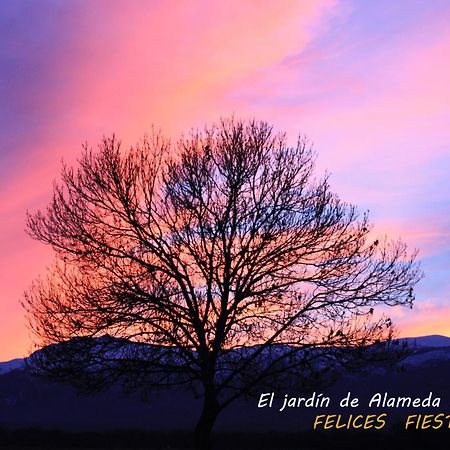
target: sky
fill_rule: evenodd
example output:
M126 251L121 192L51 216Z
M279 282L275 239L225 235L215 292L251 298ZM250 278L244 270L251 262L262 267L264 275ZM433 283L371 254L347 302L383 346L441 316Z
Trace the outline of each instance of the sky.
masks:
M25 212L45 208L51 197L53 181L58 179L62 160L74 164L85 141L94 147L104 135L116 134L126 146L135 144L153 125L175 140L182 133L231 115L268 121L295 143L298 135L307 136L318 154L317 174L330 173L332 188L343 200L357 205L362 212L368 210L376 233L405 241L411 249L417 248L425 278L418 284L415 309L394 308L389 312L402 336L450 333L450 1L383 0L368 2L346 0L258 1L223 1L43 0L39 2L7 0L0 4L0 361L27 355L34 348L20 301L23 291L54 260L50 249L28 237L25 232Z

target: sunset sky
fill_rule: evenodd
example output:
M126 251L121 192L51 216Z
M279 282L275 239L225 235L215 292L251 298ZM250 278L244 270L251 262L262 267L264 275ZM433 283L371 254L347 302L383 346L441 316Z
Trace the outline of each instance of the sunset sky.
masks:
M369 212L377 234L403 239L411 249L418 248L425 277L417 288L417 301L413 310L399 308L389 311L403 336L450 333L450 1L376 1L191 1L17 1L1 1L0 7L0 361L27 355L33 348L20 302L23 289L52 262L51 250L24 234L26 211L45 207L51 196L53 179L58 179L62 160L75 162L84 141L95 147L103 135L117 134L127 146L135 143L153 124L174 139L181 133L228 116L262 119L287 132L290 143L295 143L299 133L310 138L318 155L317 174L331 173L331 185L341 198Z

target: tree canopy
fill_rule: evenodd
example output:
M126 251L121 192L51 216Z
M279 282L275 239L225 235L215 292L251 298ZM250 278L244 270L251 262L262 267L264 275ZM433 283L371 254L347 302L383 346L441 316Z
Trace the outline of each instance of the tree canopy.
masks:
M136 147L125 149L115 137L104 138L95 152L86 146L76 168L63 165L61 182L55 184L53 198L46 211L28 214L28 230L32 237L53 247L56 255L56 265L27 291L24 301L32 328L41 344L71 343L72 353L67 348L52 360L47 353L44 363L62 378L72 378L97 387L122 379L132 388L184 384L204 396L204 408L197 427L197 447L207 448L208 437L218 413L239 396L257 391L263 384L281 380L294 371L299 380L325 366L317 363L318 355L331 363L334 351L370 345L390 337L393 328L389 317L375 317L374 310L379 305L413 305L413 288L421 275L414 252L410 254L402 242L374 236L367 214L361 214L331 191L327 177L315 178L314 169L315 156L306 139L299 139L295 146L288 146L285 134L275 132L267 122L227 119L202 131L194 132L173 144L157 132L143 139Z

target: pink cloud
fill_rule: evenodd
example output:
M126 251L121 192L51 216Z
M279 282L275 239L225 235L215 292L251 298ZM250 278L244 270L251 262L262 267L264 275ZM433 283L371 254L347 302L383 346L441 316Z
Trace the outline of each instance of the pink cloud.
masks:
M7 318L8 325L0 330L0 342L10 343L0 346L0 360L26 353L30 348L22 312L18 304L21 292L51 259L49 250L30 240L23 232L25 210L45 206L50 197L52 179L58 177L61 157L70 162L74 162L85 139L95 146L102 134L116 133L128 144L133 144L153 123L172 136L233 112L242 117L253 116L271 121L294 140L299 130L312 138L319 153L319 172L328 169L335 173L331 181L343 199L365 207L375 205L376 233L402 237L412 247L421 247L421 256L429 256L449 245L448 223L442 211L410 214L407 205L426 205L430 197L448 201L448 190L433 186L429 169L437 158L447 155L450 138L448 130L450 95L448 56L450 52L450 32L432 34L425 41L413 34L372 56L367 53L345 65L326 64L328 60L341 62L349 48L339 41L339 34L333 35L333 44L312 45L326 32L333 16L345 21L351 13L350 7L335 1L310 1L297 2L240 2L197 2L194 6L181 2L161 2L144 9L141 2L106 2L79 6L58 16L59 32L66 38L50 52L22 47L18 39L11 52L46 68L41 78L17 88L16 101L32 117L33 129L15 137L18 146L14 169L0 181L2 193L0 247L4 249L0 257L0 315ZM408 334L450 333L445 321L449 316L448 308L437 305L437 299L398 319ZM423 27L433 31L435 17Z
M0 208L1 235L0 315L6 318L8 325L0 329L0 348L0 360L25 354L30 348L19 298L23 290L51 259L50 251L27 237L24 232L25 210L45 207L50 197L53 178L58 178L61 157L72 164L80 152L81 144L87 139L94 147L103 134L115 132L128 144L133 144L154 123L173 136L192 126L200 126L232 111L224 108L223 98L229 90L268 65L274 64L288 54L304 47L314 36L316 29L333 8L334 1L310 1L300 2L266 2L263 9L259 2L224 2L213 5L207 1L191 4L176 2L163 2L152 5L130 1L125 9L122 2L97 2L95 6L80 4L58 10L56 23L55 40L47 40L38 34L36 42L25 35L8 42L15 50L10 54L18 58L26 73L39 70L23 86L16 80L12 83L14 104L24 119L30 119L33 127L12 136L15 167L0 182L2 201ZM28 14L41 14L37 10Z

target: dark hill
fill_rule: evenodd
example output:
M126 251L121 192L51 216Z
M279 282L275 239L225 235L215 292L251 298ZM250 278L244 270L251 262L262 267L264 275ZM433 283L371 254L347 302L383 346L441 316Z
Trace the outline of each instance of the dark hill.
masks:
M138 394L125 396L118 387L90 396L80 394L71 386L50 381L45 378L30 375L18 359L12 363L0 363L0 427L9 429L31 427L77 431L94 430L140 429L145 430L192 430L200 411L200 400L194 399L190 393L182 389L173 389L156 393L144 401ZM282 412L278 411L283 402L285 392L277 392L273 409L257 407L257 399L240 400L224 411L217 424L217 430L250 431L297 431L301 429L310 429L315 414L330 413L350 414L355 413L379 413L377 409L367 407L369 399L377 392L394 396L426 397L431 391L434 397L441 397L440 411L450 412L450 397L448 381L450 377L450 339L440 336L407 339L416 343L411 354L404 360L389 368L372 364L366 367L363 373L341 373L336 382L326 389L316 391L331 397L331 406L325 409L290 408ZM360 398L360 406L355 409L342 409L338 407L339 400L345 396L349 391ZM381 408L382 412L387 411L393 422L401 419L409 413L407 409ZM288 393L293 396L307 397L312 394L298 392ZM419 408L414 413L423 413L427 410ZM427 409L433 413L437 410Z

